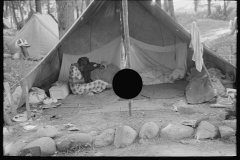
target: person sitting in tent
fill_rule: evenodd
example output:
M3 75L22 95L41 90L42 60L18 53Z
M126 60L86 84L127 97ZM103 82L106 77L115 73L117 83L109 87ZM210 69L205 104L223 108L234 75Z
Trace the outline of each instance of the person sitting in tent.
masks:
M111 84L99 79L94 81L91 79L90 74L91 71L97 68L103 68L103 66L99 64L92 62L90 63L87 57L80 57L77 63L71 64L69 78L69 82L70 88L73 94L77 94L81 95L87 93L93 92L97 93L101 92L105 89L107 88L111 88Z

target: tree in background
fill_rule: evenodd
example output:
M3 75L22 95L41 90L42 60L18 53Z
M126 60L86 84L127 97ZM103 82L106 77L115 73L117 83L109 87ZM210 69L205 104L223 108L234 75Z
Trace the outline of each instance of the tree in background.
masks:
M199 4L199 0L194 0L194 11L197 12L198 4Z
M36 6L36 12L40 12L38 13L42 14L41 1L42 0L35 0L36 4L35 2Z
M47 12L50 16L51 15L50 8L50 0L47 0Z
M168 4L168 0L164 0L164 8L165 12L169 13L168 12L168 7L169 9Z
M168 0L169 12L170 16L174 19L176 19L175 16L174 9L173 0Z
M11 3L10 2L10 6L12 9L12 14L13 20L15 24L17 29L21 29L21 24L19 23L18 22L16 14L16 12L15 12L17 8L17 5L15 1L10 1Z
M25 24L25 23L23 11L23 1L18 1L18 7L20 11L21 17L21 22L20 20L21 25L21 29Z
M56 0L57 10L58 20L59 36L59 40L62 37L71 26L74 22L74 12L75 4L75 0L70 0L66 1L60 0Z
M211 0L208 0L208 16L212 15L211 14Z
M168 13L173 19L177 19L175 17L174 9L173 0L164 0L164 5L163 6L165 7L163 7L166 13Z

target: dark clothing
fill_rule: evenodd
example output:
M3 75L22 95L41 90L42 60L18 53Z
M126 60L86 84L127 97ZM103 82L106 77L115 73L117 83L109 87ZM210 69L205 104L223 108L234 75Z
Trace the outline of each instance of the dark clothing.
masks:
M81 57L81 59L80 57L78 61L79 67L80 65L83 69L84 70L79 69L81 72L84 78L85 83L89 83L93 81L91 78L91 71L92 71L97 68L100 68L100 64L95 63L93 62L89 62L89 59L86 57Z
M83 72L82 72L85 82L85 83L89 83L93 81L91 78L91 71L92 71L97 68L100 68L100 64L99 64L92 62L89 64L84 66ZM94 64L96 64L96 67L94 67Z

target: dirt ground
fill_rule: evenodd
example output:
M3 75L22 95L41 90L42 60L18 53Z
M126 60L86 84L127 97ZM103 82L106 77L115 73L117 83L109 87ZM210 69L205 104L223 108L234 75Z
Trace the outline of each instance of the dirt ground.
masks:
M198 119L204 117L209 117L210 122L216 125L221 124L221 122L217 117L224 109L210 108L207 104L195 105L190 106L188 110L176 112L173 109L172 104L184 98L185 97L173 98L175 99L134 100L132 107L132 116L129 116L128 101L119 101L116 99L113 101L104 105L84 105L70 106L64 103L58 108L47 109L43 110L42 116L39 121L33 121L32 124L38 126L53 125L59 130L60 134L59 136L71 133L79 132L82 133L88 133L91 131L95 131L99 134L104 130L108 128L115 128L121 124L127 125L139 132L144 123L152 121L156 123L161 129L169 123L171 122L178 123L182 120L191 119L189 120ZM75 152L65 153L57 153L56 156L93 156L98 152L102 152L104 156L236 156L236 144L223 142L218 139L214 140L208 140L197 142L195 137L183 140L185 142L167 140L157 137L156 139L150 140L143 144L139 143L139 138L131 145L125 148L116 149L114 145L101 148L95 148L87 150L79 150ZM18 139L24 139L28 141L35 139L34 134L37 130L29 131L24 131L23 127L19 125L15 125L12 129L12 133L4 137L4 145ZM79 131L67 131L62 124L72 123L81 130ZM51 120L49 118L54 115L60 116L60 118ZM108 99L106 96L105 101Z

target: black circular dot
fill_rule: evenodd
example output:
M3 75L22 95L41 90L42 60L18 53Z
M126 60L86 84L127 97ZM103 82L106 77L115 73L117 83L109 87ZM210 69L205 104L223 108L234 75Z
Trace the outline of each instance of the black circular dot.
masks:
M115 74L112 84L115 94L121 98L126 99L131 99L136 97L137 96L138 96L142 89L143 85L142 79L141 78L139 74L135 71L131 69L123 69L121 70Z

